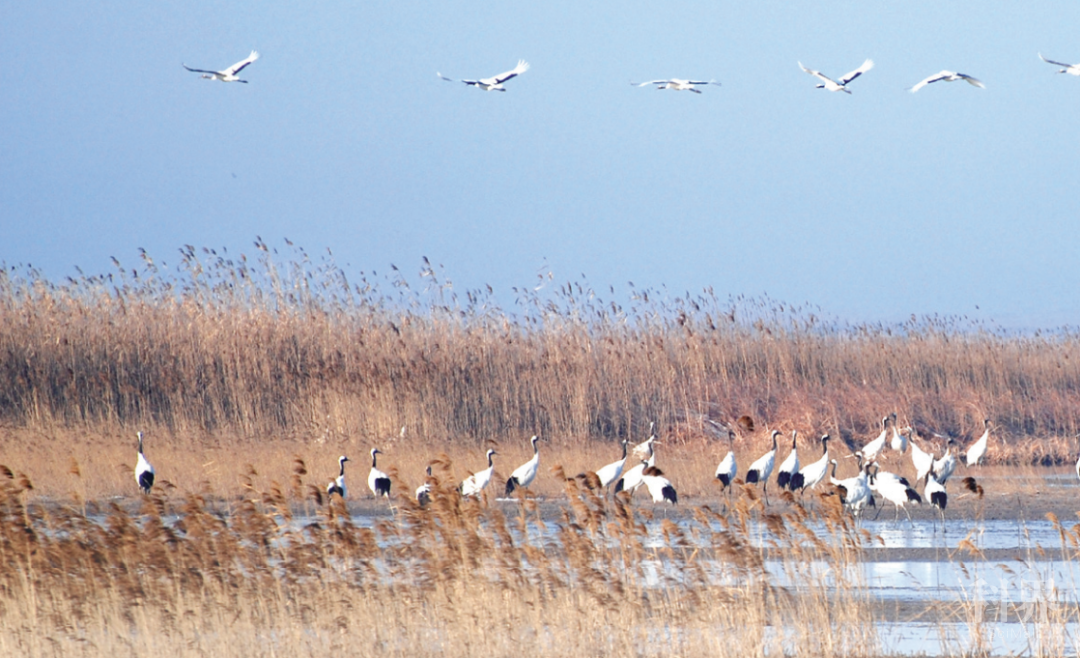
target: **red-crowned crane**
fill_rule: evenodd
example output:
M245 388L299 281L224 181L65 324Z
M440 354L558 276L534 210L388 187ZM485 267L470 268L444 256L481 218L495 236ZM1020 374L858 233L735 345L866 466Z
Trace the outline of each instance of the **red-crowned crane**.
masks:
M913 94L925 86L929 84L941 81L956 81L963 80L974 86L985 89L985 84L973 77L966 74L944 70L936 74L930 76L915 84L910 90Z
M391 481L388 475L376 467L376 454L383 454L376 448L372 448L370 452L372 460L372 465L368 476L367 483L369 488L376 497L382 496L388 498L390 493Z
M777 447L777 437L781 435L780 430L773 430L771 435L772 441L772 449L753 462L748 470L745 481L748 484L760 483L763 487L766 504L768 503L767 492L767 481L773 471Z
M149 494L153 485L155 477L155 471L153 467L146 459L144 455L143 446L144 435L142 431L137 431L138 443L137 463L134 472L135 479L139 487L145 494Z
M344 475L344 463L350 460L343 455L338 458L339 466L339 475L327 485L327 491L328 499L335 494L339 495L344 500L347 495L347 490Z
M468 497L478 496L490 483L493 473L493 456L498 453L493 449L488 449L486 455L488 464L487 468L466 478L461 486L461 492L463 496Z
M662 90L667 89L679 91L690 91L694 93L701 94L701 90L697 89L697 86L713 85L720 86L720 83L713 80L705 81L681 79L676 79L655 80L639 83L631 82L630 84L637 87L642 87L650 85L657 85L656 90Z
M206 79L217 80L224 82L235 82L246 83L249 81L240 79L237 74L260 57L259 53L253 50L248 57L221 71L216 71L196 69L188 67L184 64L181 64L186 70L203 74L199 77Z
M533 435L530 440L534 455L525 463L515 469L506 483L505 492L508 497L512 495L516 488L527 488L535 478L537 474L539 466L539 455L537 443L540 439L538 435Z
M1050 64L1062 67L1057 73L1062 74L1067 74L1075 76L1080 76L1080 64L1068 64L1047 59L1039 53L1039 58L1043 61Z
M846 85L851 82L864 73L873 68L874 64L872 60L867 59L858 68L842 76L839 81L835 81L816 70L810 69L804 66L799 61L798 65L803 71L821 80L821 84L816 85L816 88L823 89L834 92L842 91L851 95L851 91L846 88Z
M505 92L504 83L517 76L525 72L529 69L529 64L523 60L519 60L517 66L511 70L491 77L475 80L462 79L460 82L488 91L498 91ZM447 81L454 82L456 81L437 72L437 76Z
M988 447L988 443L990 432L990 419L984 419L984 432L981 436L968 450L965 458L966 466L970 467L980 464L981 460L985 457Z
M802 478L799 475L799 461L797 451L797 431L793 430L792 435L792 445L790 453L782 463L778 471L777 478L777 486L782 490L787 488L793 491L801 487Z

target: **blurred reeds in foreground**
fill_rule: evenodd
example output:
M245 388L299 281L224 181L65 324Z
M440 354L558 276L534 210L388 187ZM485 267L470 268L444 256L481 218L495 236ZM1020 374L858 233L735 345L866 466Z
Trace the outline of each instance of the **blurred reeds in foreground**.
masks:
M542 289L518 288L513 306L504 310L490 290L456 291L440 270L424 262L418 279L363 273L354 282L328 258L313 260L295 246L285 257L258 241L250 258L185 247L178 262L166 271L145 254L138 266L54 284L32 270L8 268L0 274L0 424L49 436L67 431L126 436L138 429L213 443L219 436L242 442L276 438L378 440L408 427L408 436L429 443L456 441L474 445L540 434L556 444L643 437L648 421L657 420L672 443L704 437L704 418L728 422L745 413L765 424L798 424L803 431L829 431L856 442L873 435L880 416L896 410L902 423L971 439L981 432L983 418L992 418L1003 438L988 458L1001 463L1061 463L1073 454L1072 438L1080 429L1080 336L1068 330L1020 335L961 318L914 318L900 326L852 325L823 320L817 312L765 299L721 298L709 291L683 295L630 287L624 303L581 280L544 280Z
M230 509L217 509L195 494L170 509L162 496L146 497L136 514L113 504L98 510L67 506L27 506L22 499L31 483L3 468L0 478L0 654L34 656L206 655L215 657L323 654L409 656L738 656L755 655L858 656L879 654L866 589L851 569L867 539L835 505L823 502L819 530L812 530L801 507L785 515L766 514L752 524L753 499L744 496L722 515L702 507L683 525L651 517L620 500L604 501L572 479L564 481L571 504L558 522L543 522L532 500L524 500L519 514L508 518L496 508L461 499L437 467L432 480L434 501L424 509L402 499L396 517L357 527L336 499L326 507L303 475L305 465L298 461L292 482L254 489ZM780 574L800 587L778 585Z

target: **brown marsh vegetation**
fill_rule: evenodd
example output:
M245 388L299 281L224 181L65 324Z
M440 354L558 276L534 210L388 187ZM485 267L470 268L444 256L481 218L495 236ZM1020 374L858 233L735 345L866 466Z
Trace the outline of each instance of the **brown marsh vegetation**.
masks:
M0 272L0 451L6 464L0 475L0 655L312 655L331 651L359 655L533 655L880 655L869 591L847 571L870 541L828 500L820 502L822 524L811 528L801 505L766 513L750 494L715 509L699 505L678 525L620 501L603 501L549 468L562 463L570 474L614 460L619 439L642 440L652 419L661 426L663 464L683 494L719 500L710 474L728 445L708 429L747 414L758 420L757 432L741 432L735 446L743 466L763 451L768 426L814 435L825 431L857 445L872 437L881 414L897 410L903 424L974 440L987 416L997 424L991 467L1059 463L1072 457L1080 407L1080 337L1068 331L1020 336L960 319L916 318L900 326L849 326L769 300L732 299L631 288L626 301L605 300L583 280L520 290L510 311L488 289L457 292L437 269L425 264L417 284L398 274L350 279L327 258L314 263L298 248L284 260L260 240L251 259L184 248L178 266L168 273L145 254L138 267L53 284L29 269ZM538 432L546 438L536 491L572 502L558 522L542 518L531 500L515 515L460 499L451 489L467 472L481 468L484 447L497 443L501 478L528 457L527 437ZM317 501L343 452L353 459L350 488L362 492L367 448L386 451L398 513L361 528L340 504ZM159 468L158 486L137 511L108 500L133 491L134 432L146 430L148 456ZM443 492L429 509L416 509L402 493L420 484L424 465L441 453L436 474ZM784 573L808 587L785 588L764 565L773 550ZM752 519L768 527L771 544L756 548Z
M558 522L545 522L528 499L514 517L460 497L436 468L432 503L423 509L402 498L397 517L358 527L336 498L328 507L319 500L320 485L309 485L305 464L297 459L290 483L259 489L250 484L244 497L227 509L216 508L197 494L175 501L160 495L145 498L138 513L113 505L26 506L23 499L31 482L0 468L0 634L0 654L36 656L204 655L217 657L282 655L493 656L529 655L546 656L735 656L786 653L799 656L874 655L878 653L866 590L846 576L867 539L835 505L824 508L825 529L814 531L802 510L762 516L770 538L757 547L751 523L753 497L743 497L722 515L701 506L691 522L678 525L632 508L619 498L609 503L571 480L565 481L570 504ZM781 587L765 564L767 551L783 552L780 570L806 587ZM831 565L829 570L812 570L814 561Z
M0 276L0 449L28 438L129 437L137 428L181 444L246 446L271 441L380 443L407 427L406 441L437 449L504 443L540 433L554 446L642 439L649 420L656 420L672 446L715 443L703 420L731 421L744 413L771 427L798 428L808 436L825 431L855 444L871 437L882 414L896 410L902 423L959 437L962 445L979 435L984 417L994 419L1000 440L988 457L996 463L1063 463L1076 451L1071 438L1080 432L1080 336L1068 330L1021 335L957 318L914 318L900 326L850 325L824 319L813 310L762 299L722 299L710 291L682 296L630 286L626 301L593 289L585 280L545 281L543 290L516 289L514 305L505 310L491 290L456 291L441 271L425 262L417 280L362 272L355 282L328 257L314 260L296 246L284 257L259 240L250 258L185 247L173 268L160 267L145 253L136 268L116 264L115 272L52 283L30 269L6 268ZM765 443L766 432L740 438L752 453Z

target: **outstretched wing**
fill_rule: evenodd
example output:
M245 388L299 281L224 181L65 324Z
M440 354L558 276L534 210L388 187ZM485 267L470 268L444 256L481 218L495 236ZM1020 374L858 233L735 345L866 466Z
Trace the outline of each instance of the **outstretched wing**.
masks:
M182 63L183 68L191 72L195 72L213 75L219 75L219 72L206 70L196 69L189 67Z
M952 72L948 71L943 71L930 76L919 82L910 89L913 94L923 87L931 83L942 80L952 75Z
M657 84L666 84L672 82L669 80L654 80L640 83L636 83L632 81L629 83L633 86L640 87Z
M693 85L707 85L711 84L721 86L721 83L714 81L716 80L704 81L697 81L691 80L686 83Z
M453 82L457 81L453 79L445 76L440 73L442 72L437 72L437 76L442 79L446 81Z
M847 74L840 78L840 84L845 85L858 77L862 74L873 68L874 64L872 60L866 59L862 65L855 70Z
M981 88L985 88L985 84L979 80L973 77L966 74L960 73L955 74L972 85Z
M799 62L799 67L805 72L821 80L826 83L838 84L829 78L818 71L810 69L804 66Z
M529 64L523 60L520 59L516 67L510 71L494 76L495 84L501 84L525 72L529 69Z
M260 57L259 53L253 50L247 58L236 63L221 73L234 76L249 65L255 61Z
M1052 60L1047 59L1040 54L1039 52L1039 56L1044 62L1053 64L1054 65L1061 66L1069 69L1072 65Z

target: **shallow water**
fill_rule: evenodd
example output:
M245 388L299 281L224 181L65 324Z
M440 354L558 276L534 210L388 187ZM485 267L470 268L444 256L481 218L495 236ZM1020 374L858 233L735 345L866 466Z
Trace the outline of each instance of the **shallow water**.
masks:
M1051 624L1040 618L1040 605L1048 600L1076 606L1080 599L1080 562L1050 559L1038 549L1061 549L1059 531L1047 520L994 520L948 519L944 527L929 520L894 521L889 509L878 520L863 520L858 525L873 538L866 557L845 574L832 573L833 566L824 562L808 564L802 574L791 574L791 564L778 559L766 559L766 568L775 584L797 590L804 586L799 579L809 574L814 586L830 586L839 574L846 583L860 583L872 599L894 610L918 610L945 603L965 612L960 617L930 622L912 612L886 612L878 628L880 646L893 655L933 655L977 652L997 655L1038 654L1040 642L1044 653L1076 653L1073 639L1080 634L1078 624ZM965 540L983 551L1012 550L1019 559L979 561L957 547ZM646 563L644 570L654 586L678 582L659 557ZM646 547L668 546L661 529L663 513L656 513L656 519L647 523ZM776 539L761 525L752 525L750 534L757 549L773 546ZM716 563L709 578L718 585L735 582L722 564ZM888 559L889 549L921 549L918 559ZM353 514L352 521L357 527L370 527L388 517ZM530 541L553 538L557 523L549 523L545 533L530 524ZM296 516L292 522L297 528L320 520L315 517ZM673 519L684 531L698 525L683 518ZM821 525L809 524L822 537L829 536ZM885 549L885 560L870 556L877 549Z

